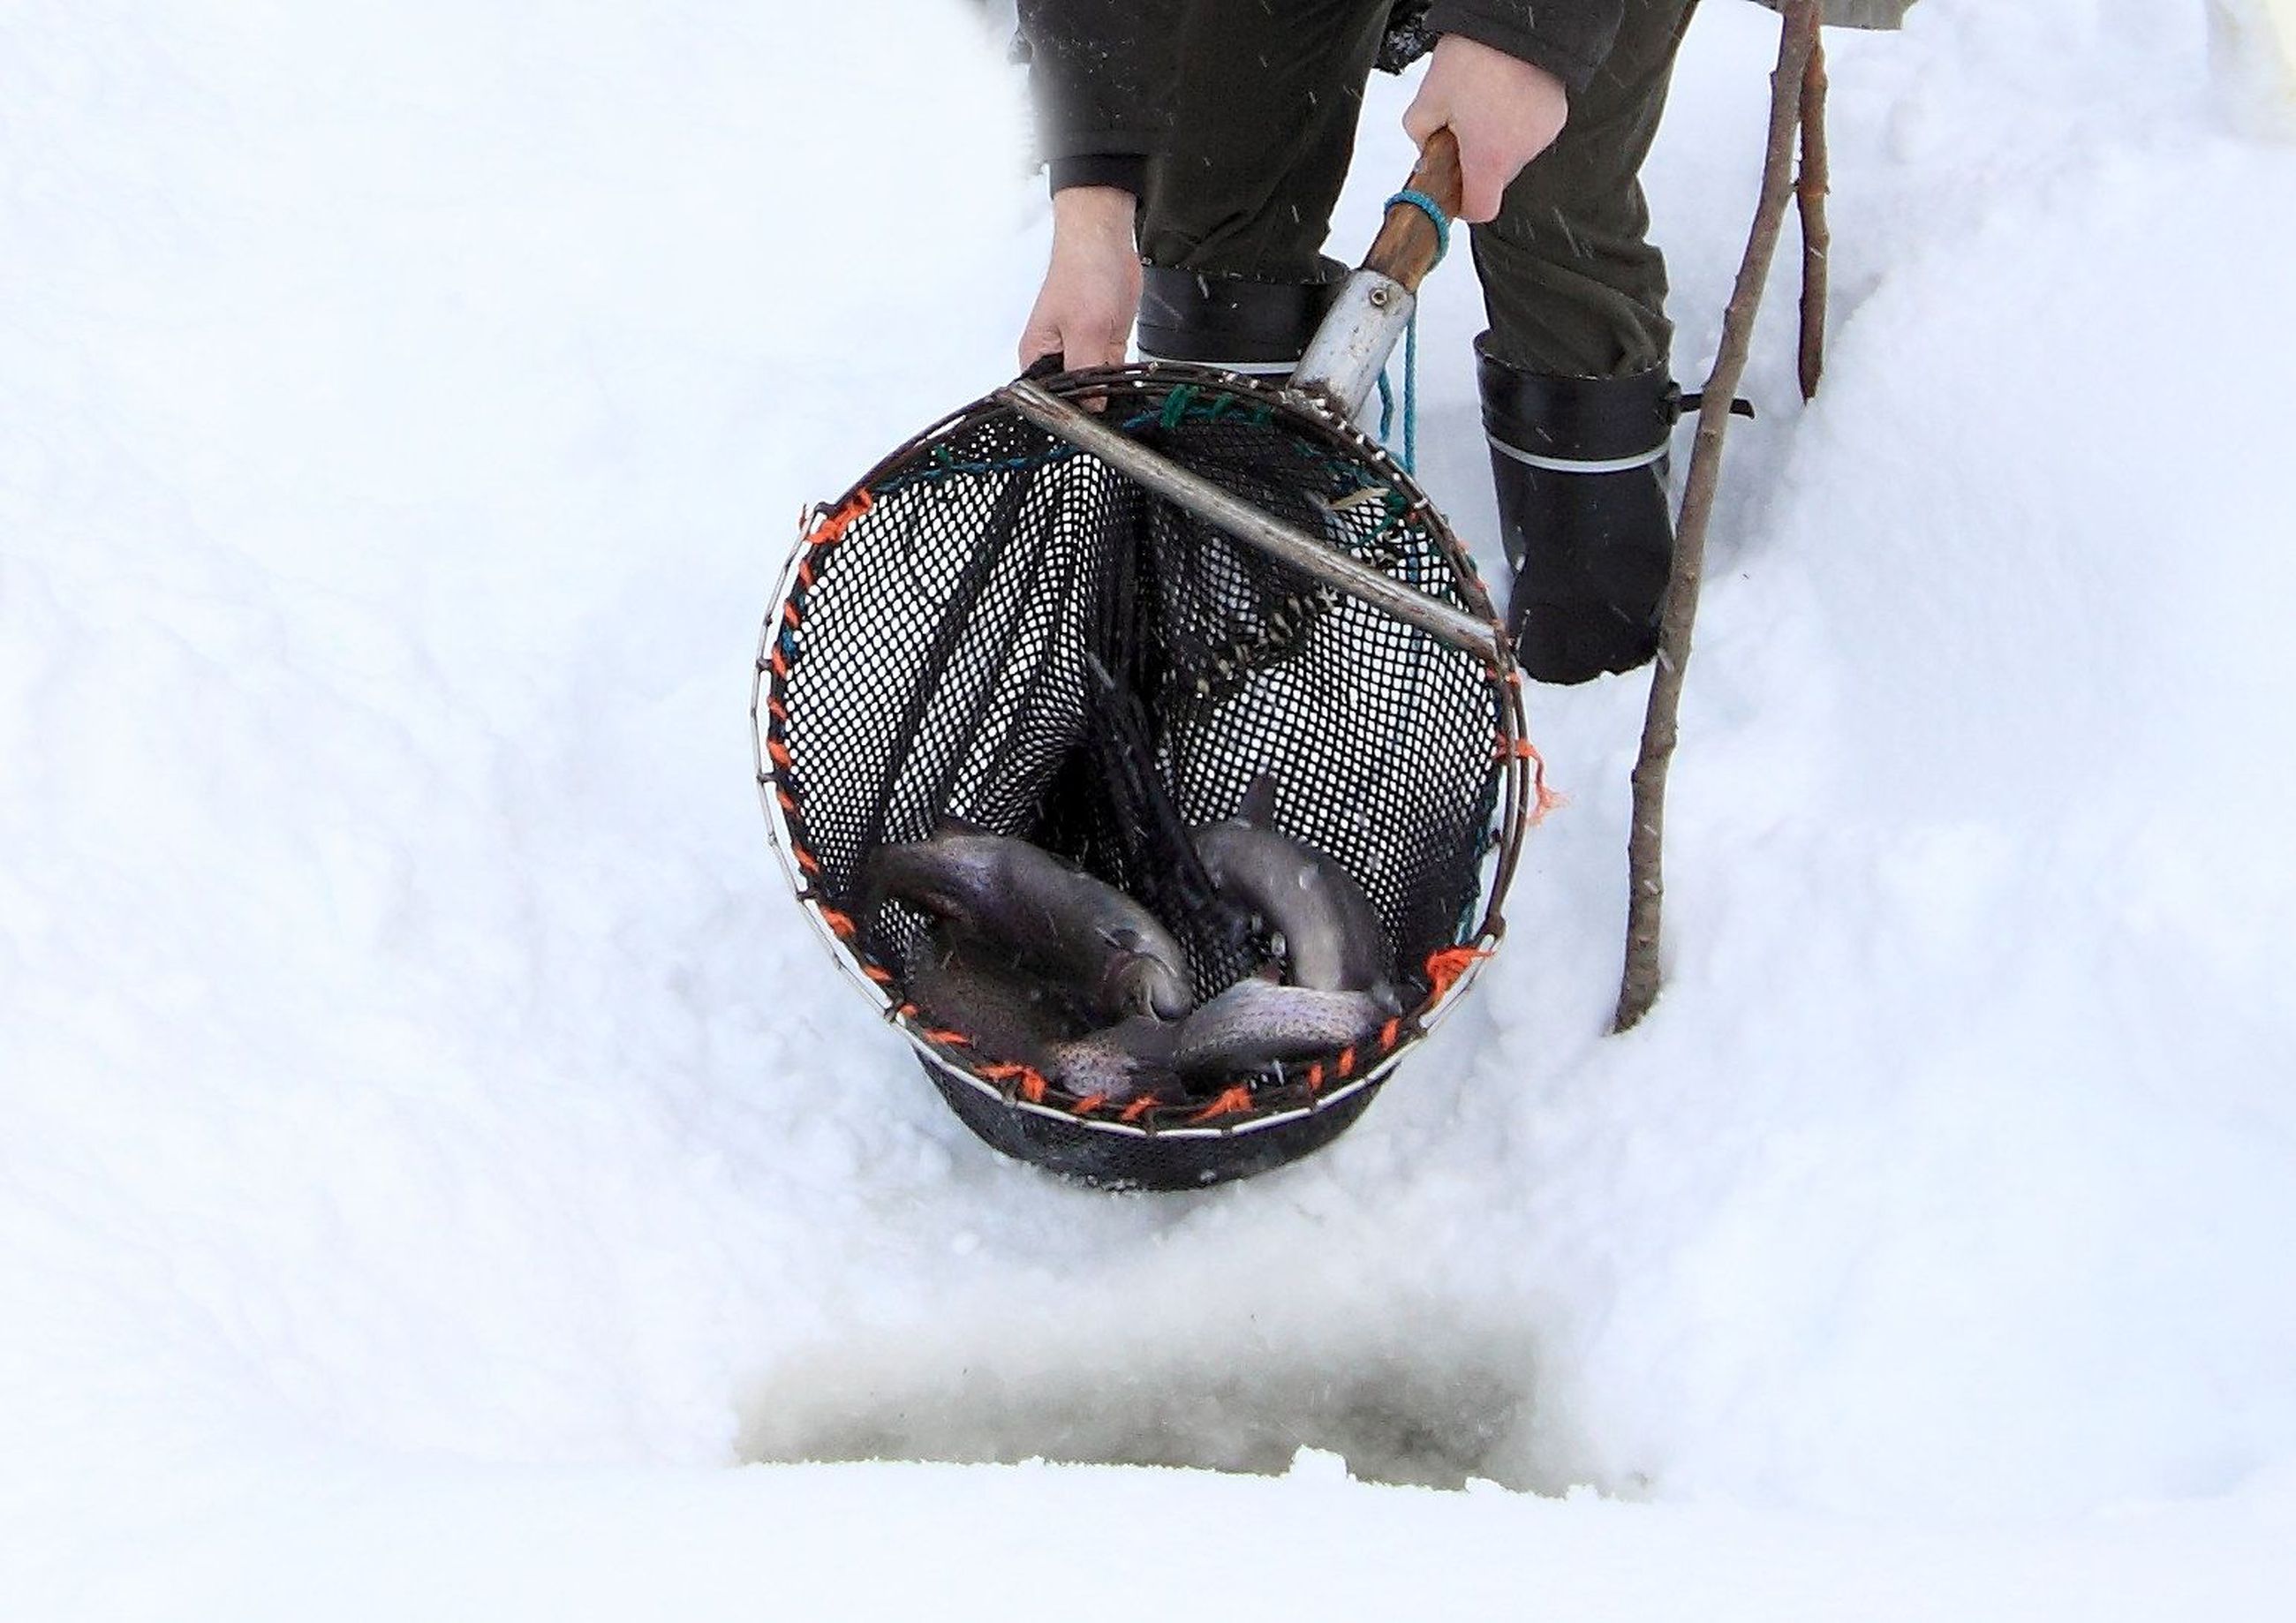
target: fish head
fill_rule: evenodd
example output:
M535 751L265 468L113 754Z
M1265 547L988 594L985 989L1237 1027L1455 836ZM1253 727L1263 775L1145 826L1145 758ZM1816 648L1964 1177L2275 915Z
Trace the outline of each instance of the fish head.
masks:
M1193 1007L1193 1000L1179 965L1170 961L1161 944L1129 924L1103 927L1098 932L1103 942L1113 950L1103 982L1108 1005L1133 1015L1162 1020L1177 1019Z
M1133 1016L1173 1021L1185 1014L1193 1004L1185 978L1160 958L1139 951L1119 954L1103 981L1106 1004Z

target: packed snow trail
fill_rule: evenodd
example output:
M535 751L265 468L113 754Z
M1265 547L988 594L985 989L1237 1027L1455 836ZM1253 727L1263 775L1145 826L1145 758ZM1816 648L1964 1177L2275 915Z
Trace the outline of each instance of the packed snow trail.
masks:
M2277 394L2296 368L2296 305L2270 292L2296 244L2296 154L2231 132L2209 73L2204 10L2117 0L1923 0L1903 37L1835 39L1837 329L1825 395L1800 412L1775 296L1726 483L1671 811L1669 990L1641 1032L1608 1040L1637 677L1540 696L1533 725L1571 803L1534 836L1505 956L1463 1014L1333 1149L1250 1185L1168 1201L1095 1196L996 1159L965 1135L810 939L762 848L742 714L754 631L798 509L1005 373L1043 249L1011 78L961 8L874 1L791 23L762 7L25 3L0 29L0 1593L23 1618L734 1612L845 1576L857 1600L1066 1612L1076 1596L1322 1595L1343 1617L1388 1596L1352 1550L1390 1553L1428 1596L1551 1598L1586 1616L1767 1615L2262 1616L2296 1575L2296 1316L2286 840L2289 563ZM1676 271L1680 371L1701 374L1748 211L1774 19L1716 4L1695 29L1651 190ZM1430 283L1421 470L1464 534L1492 533L1465 345L1477 319L1464 260ZM1305 1443L1393 1480L1595 1489L1652 1505L1086 1471L724 1466L818 1455L1170 1462L1281 1471ZM1383 84L1338 240L1363 241L1403 150ZM1157 1580L1097 1552L1145 1525L1195 1562ZM1075 1586L1015 1581L1014 1526L1047 1529Z

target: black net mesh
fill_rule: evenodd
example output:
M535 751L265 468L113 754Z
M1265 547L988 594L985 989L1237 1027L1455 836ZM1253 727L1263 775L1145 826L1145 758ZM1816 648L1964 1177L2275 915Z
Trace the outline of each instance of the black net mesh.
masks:
M1488 922L1490 862L1511 855L1523 811L1508 788L1520 727L1510 677L1376 608L1319 585L1137 486L1004 407L983 403L920 438L870 474L809 536L760 658L764 766L808 896L894 1004L928 921L899 904L860 916L864 866L879 846L923 839L951 816L1052 849L1152 906L1188 947L1197 996L1211 995L1252 968L1252 944L1203 879L1187 842L1188 827L1234 815L1258 775L1272 776L1282 831L1343 863L1369 895L1388 934L1409 1005L1435 991L1429 959L1476 938ZM1154 366L1068 377L1054 391L1103 395L1106 420L1158 452L1349 554L1487 621L1491 609L1461 550L1414 485L1381 450L1273 389L1198 367ZM1136 1123L1201 1115L1202 1100L1177 1099L1131 1115ZM1231 1116L1292 1102L1256 1093Z

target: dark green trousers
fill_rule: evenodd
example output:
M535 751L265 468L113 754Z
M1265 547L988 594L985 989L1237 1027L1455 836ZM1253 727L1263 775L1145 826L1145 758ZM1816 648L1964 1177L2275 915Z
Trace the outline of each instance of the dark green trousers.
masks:
M1352 152L1366 83L1391 0L1193 0L1183 28L1181 90L1172 151L1152 168L1142 233L1143 252L1152 264L1265 281L1316 281L1333 268L1322 251ZM1674 56L1696 0L1629 0L1616 48L1587 89L1573 96L1565 132L1509 189L1498 219L1472 230L1473 258L1483 285L1494 350L1504 361L1536 371L1580 377L1628 375L1666 364L1670 342L1664 259L1648 240L1648 211L1637 176L1661 118ZM1350 263L1368 244L1340 245Z

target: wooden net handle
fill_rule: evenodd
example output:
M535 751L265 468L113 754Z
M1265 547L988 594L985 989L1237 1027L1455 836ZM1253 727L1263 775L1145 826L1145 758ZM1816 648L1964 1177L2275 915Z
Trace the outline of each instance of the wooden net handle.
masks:
M1390 208L1382 228L1363 264L1414 292L1441 256L1444 238L1423 209L1399 201ZM1462 205L1463 185L1456 138L1448 127L1438 130L1427 142L1405 189L1427 197L1450 219L1456 218Z

